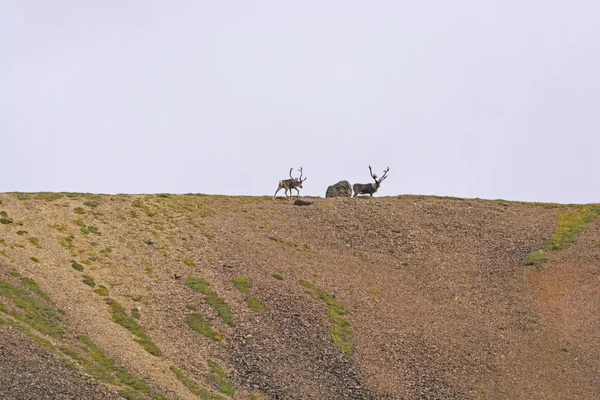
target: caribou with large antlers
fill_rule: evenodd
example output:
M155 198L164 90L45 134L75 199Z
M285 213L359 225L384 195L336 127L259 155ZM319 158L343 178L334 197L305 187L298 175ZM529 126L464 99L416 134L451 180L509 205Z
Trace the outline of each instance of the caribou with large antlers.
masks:
M293 188L297 191L297 195L299 198L299 192L298 188L303 188L303 183L307 178L302 179L303 170L301 166L299 170L300 174L300 178L296 178L292 177L293 168L290 168L289 174L291 179L281 180L275 193L273 197L274 199L277 194L281 189L285 189L285 194L289 199L288 190L291 196Z
M374 179L374 183L365 184L361 184L357 183L353 185L353 197L355 197L359 194L369 194L371 197L376 192L380 186L381 182L385 179L390 168L388 166L384 171L384 173L382 177L378 179L377 175L373 174L371 167L369 164L369 169L371 177Z

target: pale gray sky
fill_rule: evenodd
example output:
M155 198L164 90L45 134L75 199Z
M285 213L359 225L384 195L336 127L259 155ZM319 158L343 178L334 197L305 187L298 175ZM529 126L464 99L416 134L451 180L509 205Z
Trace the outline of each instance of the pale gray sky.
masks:
M389 1L221 1L52 1L0 0L0 191L79 191L103 193L188 193L272 195L279 179L286 179L289 168L303 166L307 178L302 194L323 196L328 185L342 180L369 183L368 163L378 172L390 165L390 173L377 195L422 194L564 202L600 202L600 128L600 2L555 0Z

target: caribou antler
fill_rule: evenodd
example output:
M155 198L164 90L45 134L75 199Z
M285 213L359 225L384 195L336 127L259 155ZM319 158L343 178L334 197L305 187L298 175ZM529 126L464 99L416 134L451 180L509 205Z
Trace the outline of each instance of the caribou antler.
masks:
M292 175L293 168L290 168L289 175L291 179L294 179Z
M377 175L372 173L372 170L370 164L369 166L370 174L375 181L377 181L377 177L378 179Z
M302 179L303 173L303 169L301 166L299 170L300 174L300 177L297 179L301 182L305 181L306 179L307 178Z
M383 175L379 180L380 184L385 178L386 180L387 174L388 173L390 169L389 166L384 170L384 174Z

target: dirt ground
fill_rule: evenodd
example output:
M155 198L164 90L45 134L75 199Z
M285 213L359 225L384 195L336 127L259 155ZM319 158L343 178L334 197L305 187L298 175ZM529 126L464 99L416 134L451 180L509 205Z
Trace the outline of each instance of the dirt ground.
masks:
M527 255L542 248L555 229L558 216L569 209L519 203L412 196L357 199L312 199L312 206L296 206L284 199L190 195L127 195L109 196L69 195L54 200L0 193L0 208L13 222L0 225L0 280L10 279L11 269L33 279L64 312L65 322L73 332L86 334L111 357L170 399L198 399L169 370L174 365L215 394L220 391L207 360L217 360L235 389L234 398L307 399L600 399L600 221L593 222L570 249L552 252L542 270L520 264ZM61 363L0 324L0 335L12 337L1 364L22 364L28 375L42 381L62 374L45 374L40 359L58 369ZM84 274L89 275L128 311L139 310L139 323L163 354L159 357L147 353L127 329L113 321L104 297L82 282ZM233 324L227 324L201 294L184 285L189 276L205 279L232 311ZM341 303L351 330L351 352L345 353L329 335L335 321L325 302ZM103 386L70 369L63 377L92 398L110 398ZM226 340L223 345L191 330L185 320L192 313L201 313ZM6 378L25 395L13 398L38 398L32 386L16 378ZM241 293L231 282L240 276L252 280L251 294ZM311 297L299 281L308 281L328 295L324 300ZM248 299L256 298L268 309L263 315L248 308ZM73 259L85 269L79 272L70 266ZM50 398L71 398L68 391ZM50 381L38 387L53 387Z

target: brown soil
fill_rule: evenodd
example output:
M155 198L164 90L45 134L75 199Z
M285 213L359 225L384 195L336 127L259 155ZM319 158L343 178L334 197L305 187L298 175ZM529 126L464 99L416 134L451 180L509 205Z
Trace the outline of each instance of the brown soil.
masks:
M297 208L291 201L267 198L212 196L100 196L97 208L84 205L87 197L18 200L16 194L0 194L0 210L6 211L14 223L0 225L0 251L6 252L0 280L14 269L35 280L65 314L66 322L73 332L85 333L114 359L169 398L196 399L176 378L168 367L175 365L207 389L219 392L206 360L218 360L236 389L235 398L248 399L253 392L272 399L564 399L600 397L600 223L596 220L570 249L554 253L541 271L520 264L530 252L543 248L544 241L552 235L558 216L568 208L488 201L414 197L351 199L310 199L313 204ZM73 258L127 310L140 309L140 323L163 354L160 358L146 352L125 328L113 322L103 298L82 282L82 273L70 267ZM332 324L324 303L305 294L299 280L308 280L343 304L353 333L353 354L344 354L328 335ZM202 296L183 284L189 275L205 279L233 310L234 326L225 324ZM184 321L187 314L200 311L227 338L224 346L192 331ZM252 296L236 291L231 280L237 277L248 277L253 281ZM248 298L256 297L269 309L263 316L247 308ZM76 221L98 228L102 235L82 232ZM64 248L60 241L73 234L73 249ZM27 238L38 237L39 245L32 244ZM74 212L80 206L85 214Z

